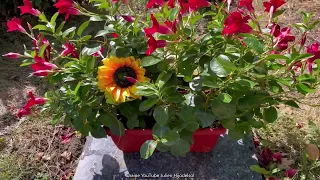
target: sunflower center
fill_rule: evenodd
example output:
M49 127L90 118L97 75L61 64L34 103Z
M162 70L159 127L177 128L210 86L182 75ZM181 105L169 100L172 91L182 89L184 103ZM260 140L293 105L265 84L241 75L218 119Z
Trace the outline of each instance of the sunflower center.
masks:
M137 77L136 73L133 68L132 68L128 66L123 66L119 68L118 68L113 75L113 79L116 85L122 88L125 88L133 85L135 83L128 81L126 77L130 77L136 79Z

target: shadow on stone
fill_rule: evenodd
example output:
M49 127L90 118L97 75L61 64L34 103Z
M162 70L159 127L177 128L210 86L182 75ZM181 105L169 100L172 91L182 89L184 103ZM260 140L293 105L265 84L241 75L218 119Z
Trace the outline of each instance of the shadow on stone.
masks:
M114 179L113 175L114 176L118 174L119 174L119 169L120 169L118 161L114 158L109 155L103 155L102 162L102 168L100 172L100 174L96 173L95 172L92 179L95 180L109 180Z
M75 174L74 180L108 180L131 179L159 179L163 180L170 179L188 179L211 180L262 180L262 176L249 170L251 165L257 164L252 139L251 137L245 137L241 140L237 141L228 140L227 135L222 135L212 152L206 153L200 153L190 152L184 157L176 157L168 153L156 152L147 160L141 159L139 153L124 153L116 147L111 138L96 139L89 136Z

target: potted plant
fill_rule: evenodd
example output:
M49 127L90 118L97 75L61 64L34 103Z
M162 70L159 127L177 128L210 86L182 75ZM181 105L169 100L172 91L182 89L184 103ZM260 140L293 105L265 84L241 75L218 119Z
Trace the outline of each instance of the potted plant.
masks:
M224 134L227 127L229 138L239 139L253 128L261 128L277 119L277 105L284 104L298 108L297 97L289 96L293 92L303 95L314 92L318 84L319 68L316 64L320 55L317 42L307 47L305 54L304 47L308 33L320 22L312 20L312 14L303 13L303 22L294 25L302 34L295 36L291 35L289 26L281 29L277 22L277 17L284 11L277 9L286 2L282 0L264 2L265 14L269 16L269 22L265 28L259 21L260 17L256 16L251 0L240 0L237 10L230 11L230 0L224 9L225 4L210 3L205 0L191 0L187 2L178 0L160 1L149 0L146 5L145 14L137 13L132 1L106 0L89 0L98 9L93 12L87 10L71 0L59 0L54 5L59 11L49 19L29 2L25 0L24 5L20 6L21 14L31 14L39 18L39 24L32 26L28 23L28 31L23 27L19 18L7 21L8 31L19 31L30 37L34 45L23 54L11 53L3 55L9 58L24 58L21 66L31 65L33 76L45 77L47 83L52 84L44 97L36 97L30 92L29 102L17 112L19 117L30 114L32 105L44 104L43 109L53 112L53 123L63 120L65 124L71 125L82 134L102 138L109 134L117 146L124 151L140 151L142 158L149 158L154 150L167 151L179 156L185 155L189 150L207 152L211 150L220 134ZM87 16L86 21L79 26L65 28L70 20L70 16ZM64 20L58 23L60 15L65 15Z

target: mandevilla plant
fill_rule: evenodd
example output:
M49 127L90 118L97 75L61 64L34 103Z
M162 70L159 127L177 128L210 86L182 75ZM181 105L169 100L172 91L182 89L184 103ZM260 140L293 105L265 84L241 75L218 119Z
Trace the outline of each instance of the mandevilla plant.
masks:
M210 3L205 0L190 0L186 1L174 0L150 0L146 5L146 14L136 13L131 1L107 0L89 0L98 8L96 12L90 12L71 0L60 0L54 5L59 11L48 20L44 14L33 8L29 1L25 0L20 9L22 14L28 13L39 17L39 24L33 27L28 23L28 31L22 26L19 17L7 21L8 31L20 31L31 38L34 46L23 54L11 53L3 55L9 58L25 58L21 66L31 65L33 71L32 75L45 78L52 85L44 97L35 97L30 91L30 100L18 113L19 117L30 114L32 105L43 104L44 110L54 111L53 124L63 119L64 123L72 125L85 136L91 133L93 137L101 138L107 136L104 127L109 128L114 135L123 136L126 129L152 129L154 140L149 140L141 148L142 158L148 158L156 148L161 151L170 151L175 155L181 156L188 152L193 142L192 135L198 128L218 127L222 126L228 129L230 138L239 139L253 128L261 128L277 119L277 105L285 104L299 109L297 96L289 96L293 93L303 96L316 91L320 69L317 63L320 56L319 44L315 43L304 48L308 34L320 21L312 21L312 14L303 12L303 22L294 24L301 34L296 36L290 34L290 27L280 27L276 18L284 11L279 9L285 2L281 0L271 0L263 3L269 22L266 27L260 23L252 5L252 0L240 0L237 10L232 12L228 1L228 8L224 8L225 4ZM75 15L85 16L89 19L78 27L63 28L71 17ZM86 30L92 23L102 23L96 34L90 34ZM57 23L59 15L65 15L63 23ZM37 36L33 30L37 30Z

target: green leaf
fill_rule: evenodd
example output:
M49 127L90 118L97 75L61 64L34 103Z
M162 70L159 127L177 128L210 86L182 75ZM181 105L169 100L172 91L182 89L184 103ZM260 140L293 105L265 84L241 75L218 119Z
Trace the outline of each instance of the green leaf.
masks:
M56 20L59 14L57 11L51 18L50 23L53 28L52 27L53 32L54 32L56 24Z
M94 36L97 37L104 36L110 33L109 32L108 30L102 30L98 31L98 33Z
M172 73L164 71L160 73L156 81L156 85L160 88L172 77Z
M213 72L219 77L225 77L232 73L233 71L237 70L237 67L232 63L228 57L224 55L221 55L217 57L210 61L210 67Z
M263 118L266 122L271 123L275 122L276 121L278 117L276 108L272 107L268 107L270 108L265 108L263 111Z
M164 138L161 139L162 143L165 145L170 146L176 143L180 138L180 136L178 132L174 130L171 130L167 132Z
M169 119L168 108L169 107L163 106L158 106L154 109L153 114L153 116L156 122L160 124L161 125L162 125L166 124Z
M261 43L257 38L253 37L246 37L245 36L244 41L247 46L248 47L253 50L257 53L260 54L264 53L264 44Z
M171 147L170 151L173 155L178 156L185 156L188 151L189 153L190 148L190 144L188 143L189 142L183 139L181 139L178 141L173 145Z
M48 21L44 13L42 13L39 15L39 19L44 22L48 22Z
M85 55L85 54L90 56L91 55L101 50L101 46L96 46L92 47L84 47L81 52L81 54Z
M96 58L92 56L87 60L86 67L86 72L88 73L92 73L93 72L95 67L96 59Z
M62 33L63 38L64 38L70 34L70 33L75 31L76 27L72 27L70 28L69 28Z
M153 126L152 130L153 134L157 136L158 138L162 138L166 136L167 132L170 130L169 127L165 126L161 126L161 125L157 123Z
M60 34L61 31L65 24L65 21L63 21L56 30L55 32L56 34Z
M121 115L125 116L127 118L131 118L135 116L137 117L138 115L138 106L137 106L140 101L136 100L137 101L133 101L125 103L121 103L119 106L119 108Z
M291 100L288 100L283 103L292 107L299 108L301 108L299 106L295 101Z
M228 118L234 116L236 112L236 104L234 102L226 103L222 102L219 98L214 98L211 102L211 108L214 114L219 117L222 118Z
M106 130L102 127L97 128L99 129L95 129L91 131L91 135L96 138L102 138L106 137L107 133L106 135Z
M83 81L80 81L77 85L73 93L76 97L77 95L77 94L79 90L79 89L83 83Z
M302 82L315 83L316 81L316 79L313 75L309 74L304 74L296 78L297 81Z
M141 66L144 67L151 66L156 64L162 61L164 59L159 58L155 56L148 56L144 58L141 60Z
M305 95L309 93L313 93L316 92L316 89L312 88L307 84L303 83L300 83L296 85L297 90L301 93Z
M187 130L193 132L194 132L199 129L199 123L195 122L190 122L192 123L189 123L186 127Z
M201 127L206 128L204 127L208 127L218 118L211 112L213 111L209 110L197 108L195 111L194 116L199 120L200 124Z
M136 84L137 90L135 94L135 95L142 96L146 96L146 97L158 95L158 93L157 89L154 88L153 84L149 83L138 83Z
M89 25L90 21L87 21L83 23L79 28L77 32L77 35L80 36L81 36L83 32Z
M123 126L122 122L115 118L110 112L104 111L103 112L102 111L97 119L97 122L106 126L110 128L113 134L117 135L118 136L123 136L125 132L124 126Z
M158 102L158 98L150 98L142 102L139 106L139 111L146 111L148 110Z
M81 42L90 40L92 36L91 35L87 35L82 37L78 40L80 41L81 41Z
M86 120L88 117L92 112L92 107L88 106L84 106L79 110L79 114L80 120Z
M179 111L177 114L182 120L188 123L196 122L196 117L195 119L194 113L195 109L193 107L189 106L183 106Z
M176 18L180 10L180 8L178 7L176 7L172 9L170 14L169 17L169 21L174 21Z
M137 116L132 117L134 118L128 118L127 123L127 127L130 129L134 129L135 127L139 127L139 119L138 121Z
M218 97L222 102L226 103L230 103L232 100L231 94L230 96L228 93L220 93L218 96Z
M46 42L45 44L44 44L40 47L39 56L42 57L48 45Z
M202 82L202 86L213 88L218 88L220 87L215 77L214 79L212 76L202 76L201 78Z
M229 129L228 132L228 138L232 140L238 140L242 138L244 134L244 131L242 129L238 128L231 128L233 129Z
M173 93L168 94L168 96L165 96L165 100L169 102L176 103L180 103L184 101L185 99L181 93L175 92Z
M258 165L251 165L250 168L251 170L260 174L262 174L267 175L271 173L264 168L262 168Z
M286 56L278 54L273 54L269 55L264 59L269 60L274 60L279 59L290 60L290 58Z
M233 129L234 128L236 124L236 120L233 118L229 119L222 119L219 121L223 126L224 127L228 129Z
M170 151L170 146L167 146L161 143L158 143L157 146L157 150L161 152L166 152Z
M31 29L35 29L47 31L50 29L48 27L44 25L39 24L35 26Z
M154 140L149 140L145 142L144 142L140 149L140 154L141 158L146 159L148 159L153 153L157 146L157 144L158 142Z
M22 61L22 64L20 64L20 67L27 66L34 63L34 60L32 59L26 59Z

